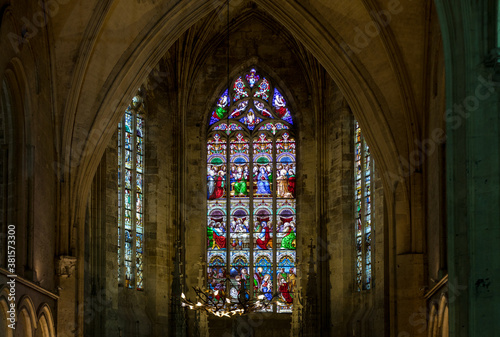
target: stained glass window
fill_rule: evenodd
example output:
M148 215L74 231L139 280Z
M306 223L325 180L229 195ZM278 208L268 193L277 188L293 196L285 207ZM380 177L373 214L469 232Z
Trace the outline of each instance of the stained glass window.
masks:
M372 221L372 207L373 203L372 198L372 170L373 162L369 148L363 136L358 122L354 120L354 149L355 153L354 164L354 171L355 191L354 195L355 207L355 245L356 249L355 260L356 288L358 291L371 289L372 285Z
M143 182L144 166L144 117L145 109L140 90L127 108L121 121L118 125L118 250L118 276L119 284L127 288L144 290L143 276L144 266L144 229L143 223L144 207L144 186Z
M296 285L296 187L296 150L291 113L284 97L279 89L273 86L270 80L258 74L255 68L237 77L228 90L222 93L210 115L207 146L207 280L209 288L216 294L220 291L227 291L236 301L242 295L248 299L262 295L269 299L278 293L279 301L264 311L282 313L291 312Z

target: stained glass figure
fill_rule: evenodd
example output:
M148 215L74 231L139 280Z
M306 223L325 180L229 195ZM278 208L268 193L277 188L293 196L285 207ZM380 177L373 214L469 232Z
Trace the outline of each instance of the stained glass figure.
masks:
M125 200L124 204L126 209L129 210L132 208L131 195L131 191L129 190L125 190Z
M371 239L372 229L371 216L372 210L371 175L372 159L370 154L370 150L363 136L358 122L354 120L354 186L355 190L354 194L355 214L354 212L355 228L355 250L356 262L355 267L356 275L355 284L358 291L371 289L372 279L371 265L372 257L372 237Z
M254 250L265 250L272 249L273 229L272 220L267 221L263 220L261 221L257 221L254 226Z
M142 213L142 195L141 193L137 193L136 196L136 208L137 212Z
M257 100L254 100L254 105L257 110L263 117L270 118L274 118L273 116L266 107L266 106L264 103Z
M250 233L250 224L249 205L249 201L244 199L231 199L231 212L230 233Z
M207 283L215 302L220 291L226 291L228 278L231 286L227 290L235 302L239 297L238 291L245 281L245 298L261 296L271 300L276 293L280 296L280 304L268 307L265 312L291 313L293 306L293 299L296 283L297 218L296 214L295 187L296 156L291 113L281 92L273 86L271 80L260 75L254 67L231 83L230 92L225 91L210 111L207 144ZM272 100L269 95L274 92Z
M244 100L246 101L241 101L234 109L229 116L229 118L239 118L237 117L243 116L243 114L245 110L248 106L248 100Z
M142 232L143 230L143 215L140 213L136 213L136 229L138 232Z
M249 109L245 117L241 118L239 121L244 124L246 124L249 130L253 130L256 124L257 125L258 124L263 120L258 117L257 117L252 109Z
M125 122L124 120L125 125L125 129L126 133L132 133L133 131L133 125L132 127L133 121L133 117L129 109L125 114Z
M208 248L214 250L227 249L226 227L225 217L221 217L216 211L209 216L210 219L207 228Z
M279 300L277 307L277 313L288 313L292 312L291 304L293 304L293 299L295 294L296 286L296 276L295 267L285 266L287 267L277 266L277 285L279 296Z
M208 141L207 148L208 151L207 156L208 161L207 184L207 196L209 200L222 198L225 196L226 176L226 140L217 133Z
M125 149L129 150L133 150L132 139L133 137L131 133L126 132L125 135Z
M226 115L227 109L229 102L229 98L228 91L226 88L226 91L222 94L217 103L215 109L212 114L209 124L211 125L216 122L222 119Z
M273 106L275 109L276 114L282 119L286 121L291 124L293 124L293 123L290 112L286 106L286 102L284 98L277 88L276 90L276 87L274 91L273 102Z
M144 136L144 127L143 125L144 119L139 117L136 119L136 123L137 137L143 138Z
M143 142L142 138L136 137L136 142L137 150L136 148L137 154L143 155Z
M122 120L118 125L118 206L118 274L119 284L127 288L144 289L144 279L143 275L144 259L143 209L144 205L143 173L144 139L145 133L143 115L145 111L144 102L139 93L126 110Z
M125 229L132 229L132 212L129 210L125 210Z
M281 220L280 227L280 231L277 235L277 244L279 249L285 249L289 250L292 249L296 249L296 229L294 221L285 221L285 223Z
M125 188L129 190L132 188L132 171L127 169L126 171L125 169Z
M243 133L238 133L235 139L232 139L230 143L230 158L231 162L230 175L230 184L231 196L238 197L248 197L249 185L248 186L249 178L249 146L248 139L244 138Z
M225 291L226 287L226 267L227 263L226 258L226 251L221 251L209 250L207 253L207 260L208 266L207 270L208 284L209 289L213 291L214 293L215 300L218 301L221 294L218 294L219 291Z
M273 290L274 286L273 281L273 268L269 266L254 266L254 296L264 295L265 299L269 301L273 299ZM274 308L270 307L260 311L267 312L272 312Z
M133 168L132 155L132 151L126 150L125 153L125 167L129 169L131 169Z
M264 197L270 196L272 194L273 184L273 146L272 139L262 132L254 142L253 146L254 152L254 164L253 168L254 186L255 196Z
M142 175L141 173L137 173L136 178L136 186L137 192L143 193L143 184Z

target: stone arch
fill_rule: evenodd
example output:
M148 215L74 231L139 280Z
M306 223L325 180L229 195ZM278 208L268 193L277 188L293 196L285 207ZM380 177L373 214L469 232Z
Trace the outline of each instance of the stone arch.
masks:
M3 96L10 96L9 125L4 124L4 129L9 130L9 142L7 151L12 153L9 163L9 176L10 188L9 195L13 195L10 206L13 210L10 221L20 224L18 232L19 237L18 242L17 258L18 262L28 267L26 275L23 270L18 270L17 274L31 279L30 271L33 270L33 231L34 223L33 206L34 190L33 186L34 148L35 135L32 131L32 111L36 104L37 96L40 92L40 82L39 63L34 55L44 48L35 48L29 37L21 41L21 36L26 33L26 23L22 22L17 15L15 6L7 2L0 12L0 35L3 41L7 42L2 50L2 56L0 66L0 84L2 88ZM46 34L39 34L41 39L45 39Z
M449 308L447 303L444 309L441 323L441 335L438 337L448 337L449 335Z
M428 330L428 337L437 337L438 327L438 310L437 305L433 304L430 311L429 315Z
M38 320L38 326L35 332L35 337L47 337L51 336L49 332L47 321L44 315L42 315Z
M38 316L38 323L37 328L35 334L36 337L55 337L55 328L52 313L49 306L45 303L39 306L37 318Z
M4 112L3 118L7 122L4 126L6 136L3 143L7 145L6 164L6 172L8 184L7 189L12 198L7 201L7 225L15 223L19 224L16 229L17 245L17 258L19 262L32 269L33 265L32 255L33 251L33 218L32 214L33 206L32 198L33 194L32 175L30 160L27 156L27 145L32 143L30 139L32 135L28 126L30 121L31 101L30 90L27 85L28 81L21 60L13 57L5 71L2 86L2 98L7 98L9 106Z
M449 332L448 315L448 300L447 295L443 294L440 299L438 311L437 316L437 327L435 335L437 337L447 337Z
M9 319L9 315L8 311L10 306L9 305L8 297L9 295L9 291L6 285L4 286L3 286L0 292L0 333L6 337L11 337L13 336L13 332L14 330L9 328L8 325L12 323L7 319Z
M33 302L29 296L25 295L18 301L17 307L16 328L14 335L21 337L32 337L34 332L37 328L37 320L35 308Z
M112 74L106 81L105 90L96 97L90 111L96 111L95 117L89 126L86 139L74 139L73 143L82 145L82 151L77 151L81 158L73 158L72 161L81 161L79 172L72 176L72 182L76 185L74 190L77 195L87 195L90 184L88 177L92 177L99 161L94 158L100 158L116 124L119 119L121 108L125 106L138 85L143 81L149 71L157 64L161 57L180 34L193 24L186 19L194 17L199 18L209 13L213 8L209 6L204 6L192 1L186 4L181 14L177 7L159 20L157 25L141 38L137 38L113 69ZM311 51L330 74L344 93L361 125L370 125L365 132L372 146L377 163L383 172L389 169L393 172L399 172L399 164L395 161L398 150L388 123L383 117L384 111L389 111L387 102L378 88L373 87L373 82L360 73L363 68L355 57L347 58L340 45L329 43L340 39L340 35L332 36L322 24L308 14L300 12L289 3L283 2L270 9L270 13L275 15L278 21L298 36L302 43ZM77 200L83 200L75 195L72 199L72 221L83 217L84 205L77 205ZM79 118L78 111L87 109L76 105L70 108L72 112L68 114L68 118ZM173 31L169 21L175 15L181 17L175 21L179 22ZM319 48L319 45L327 46L327 50ZM75 129L66 131L74 133ZM382 153L392 154L383 156ZM71 146L66 150L71 151ZM85 87L83 83L81 91Z

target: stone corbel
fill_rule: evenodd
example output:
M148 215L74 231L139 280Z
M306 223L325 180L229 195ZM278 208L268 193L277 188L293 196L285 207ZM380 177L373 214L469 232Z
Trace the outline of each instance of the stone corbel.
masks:
M67 277L69 278L74 272L76 267L76 263L77 261L76 257L70 256L59 256L55 263L56 271L56 275L62 277Z

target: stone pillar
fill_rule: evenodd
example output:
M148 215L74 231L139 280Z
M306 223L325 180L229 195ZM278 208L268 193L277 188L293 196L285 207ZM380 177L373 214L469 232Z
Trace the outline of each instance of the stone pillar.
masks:
M304 300L305 304L305 308L304 312L302 336L318 336L320 332L319 321L318 299L317 282L317 275L314 267L315 263L314 256L314 251L316 247L313 243L313 239L311 237L311 244L309 245L310 251L310 259L308 265L308 279L307 284L306 295Z
M500 130L498 82L500 65L497 52L498 44L498 3L493 1L449 0L438 0L436 4L442 28L446 67L447 101L446 119L447 125L447 199L449 276L449 300L450 336L463 337L493 336L500 330L500 322L497 318L500 298L500 256L497 252L500 235L498 220L500 216L500 164L499 157L500 140L498 135Z
M181 306L180 294L186 291L182 287L181 278L181 267L180 256L182 256L182 249L181 242L177 240L176 247L177 247L171 289L172 287L171 310L171 321L170 328L171 326L170 335L177 337L182 337L186 336L186 309Z
M75 269L76 271L77 259L73 256L59 256L55 261L57 283L59 299L57 307L57 326L58 336L65 337L76 336L78 331L77 320L77 316L80 311L83 312L83 302L80 307L75 300L79 297L77 296L78 284Z

